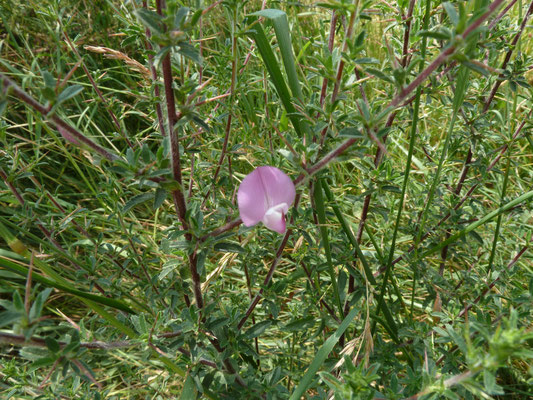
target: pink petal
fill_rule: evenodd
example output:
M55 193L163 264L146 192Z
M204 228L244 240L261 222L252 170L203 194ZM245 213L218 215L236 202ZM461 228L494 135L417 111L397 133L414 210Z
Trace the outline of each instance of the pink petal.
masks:
M258 170L256 169L244 178L239 187L237 197L240 216L245 226L252 226L261 221L267 209L266 196L265 190Z
M267 211L271 208L279 205L285 203L287 208L293 203L295 196L295 188L290 178L277 168L269 166L263 166L257 168L243 179L239 187L237 195L240 216L245 226L252 226L263 220ZM281 222L277 221L270 230L281 231ZM283 217L283 225L286 224ZM283 233L286 228L283 226Z
M268 208L284 203L288 206L291 206L295 198L295 188L291 179L283 172L277 168L268 166L256 168L259 173L263 181L266 193Z

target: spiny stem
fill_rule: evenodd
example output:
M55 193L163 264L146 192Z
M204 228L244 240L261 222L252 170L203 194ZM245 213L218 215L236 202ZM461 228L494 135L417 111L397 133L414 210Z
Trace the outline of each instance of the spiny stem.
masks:
M177 121L177 117L174 94L172 86L173 82L170 55L168 52L163 59L162 65L165 95L169 131L172 174L174 180L178 183L178 187L172 191L173 201L177 211L183 230L186 231L185 238L189 243L193 243L193 237L189 231L189 225L186 219L186 205L183 186L181 162L179 148L179 141L175 125ZM203 298L201 290L201 279L197 269L197 255L195 249L188 256L190 273L193 284L193 290L198 308L203 308ZM162 15L164 4L161 0L156 1L157 12Z
M400 91L400 92L379 115L377 118L379 120L391 112L395 108L414 90L424 81L443 63L453 54L457 48L457 44L452 43L443 51L439 55L429 66L425 69L406 87ZM488 8L488 10L470 25L465 30L460 36L459 34L460 41L465 41L475 29L479 28L484 21L499 7L504 0L495 0Z
M263 288L267 286L270 282L272 278L290 236L292 232L292 228L288 228L276 252L274 259L268 272L264 280L262 287L252 301L247 310L244 317L241 320L238 325L238 329L241 329L248 319L259 302L262 296ZM300 194L297 194L294 203L295 209L298 205L300 200ZM294 220L294 215L289 222L292 224Z
M513 39L510 45L500 69L504 70L510 60L512 54L518 41L522 34L523 30L524 30L528 19L533 11L533 1L532 1L527 12L523 19L521 24L519 30ZM494 86L486 100L482 113L485 113L488 109L501 84L504 82L503 75L500 75L499 79L495 82Z
M130 148L135 148L121 127L119 122L116 116L111 108L109 104L96 84L85 63L64 29L62 32L69 46L78 59L91 85L97 94L105 108L108 112L117 130L121 135L124 139ZM60 19L58 23L62 26Z
M148 61L153 83L154 83L154 92L155 96L159 101L160 95L160 90L158 82L157 72L153 62L153 55L151 54L152 46L149 40L151 37L151 31L146 27L145 32L147 39L146 42L146 47L148 50ZM162 137L166 137L166 131L165 129L163 115L160 103L158 100L155 105L156 113L157 118L160 131ZM143 8L147 8L147 1L143 0Z
M31 96L28 94L2 72L0 72L0 80L2 83L2 90L7 90L13 95L36 110L51 121L57 128L63 129L71 135L78 141L86 145L100 155L110 161L113 161L121 159L119 156L104 148L94 142L88 138L86 136L54 114L48 115L49 109L41 104Z

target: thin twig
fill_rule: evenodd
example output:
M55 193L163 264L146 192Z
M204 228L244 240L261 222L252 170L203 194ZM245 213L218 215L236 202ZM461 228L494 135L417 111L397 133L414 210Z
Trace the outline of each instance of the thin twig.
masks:
M511 43L500 68L501 70L505 70L507 65L510 60L512 54L519 39L520 38L525 27L528 19L533 11L533 1L532 1L524 17L520 26L519 30L513 39ZM504 82L503 75L502 73L499 78L495 83L494 86L486 100L482 113L484 114L488 109L501 84Z
M78 141L84 144L108 160L113 161L121 159L122 158L97 144L73 127L54 114L48 115L49 110L28 94L9 78L4 73L0 72L0 80L3 86L2 90L7 90L16 97L36 110L51 121L57 129L62 129L66 131Z
M381 114L382 115L386 115L395 108L413 91L424 81L443 63L453 54L457 48L457 44L452 43L439 54L436 59L413 80L407 87L403 88L400 92L389 104ZM488 8L488 10L466 28L464 32L459 36L461 42L466 40L476 29L480 27L485 20L499 7L504 0L495 0Z
M268 272L264 280L263 285L252 301L247 310L244 317L241 320L238 325L238 329L241 329L247 320L250 316L262 297L263 289L265 287L269 284L271 280L282 255L289 238L292 232L292 228L288 228L276 252L274 259ZM294 203L294 207L296 208L299 202L300 198L299 192L296 196ZM294 215L290 219L290 224L294 223Z
M173 82L170 55L168 52L163 59L162 64L164 86L166 103L170 142L171 163L172 175L174 179L178 184L178 188L174 189L172 192L173 201L180 221L185 234L185 239L192 244L193 238L189 230L189 226L186 217L186 205L182 177L182 171L179 147L179 141L177 131L175 127L177 120L176 108L174 94L172 86ZM198 308L203 308L203 298L201 290L201 279L197 269L197 258L196 251L193 251L188 257L194 294ZM157 11L161 16L164 4L160 0L156 1Z
M74 45L71 41L65 30L62 25L61 19L57 19L61 27L63 35L71 49L77 57L78 61L81 65L91 85L104 105L104 107L108 112L117 130L125 140L130 148L135 148L125 133L122 129L118 120L107 101L98 87L79 53Z
M33 337L26 339L24 335L17 335L4 332L0 332L0 343L21 346L47 347L46 341L44 339L37 337ZM127 341L106 342L98 341L94 341L90 342L80 342L80 347L91 349L111 350L113 349L130 347L134 346L138 346L138 344L133 342ZM60 347L63 348L69 344L65 342L58 342Z

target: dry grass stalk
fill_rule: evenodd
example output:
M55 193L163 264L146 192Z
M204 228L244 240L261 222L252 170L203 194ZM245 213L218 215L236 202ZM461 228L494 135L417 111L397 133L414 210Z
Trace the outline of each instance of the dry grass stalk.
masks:
M106 47L96 46L91 46L87 45L83 47L85 50L97 53L104 54L105 58L121 60L132 69L142 74L144 79L151 81L151 76L150 72L147 68L137 61L131 58L127 55L119 51L111 49Z

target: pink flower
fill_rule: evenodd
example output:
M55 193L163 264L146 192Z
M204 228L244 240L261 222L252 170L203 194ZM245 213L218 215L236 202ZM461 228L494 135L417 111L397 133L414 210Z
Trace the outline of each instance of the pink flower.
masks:
M290 178L278 168L269 166L261 166L246 176L239 186L237 197L240 216L245 226L253 226L262 221L266 227L279 233L284 233L286 229L285 215L295 199L295 188Z

